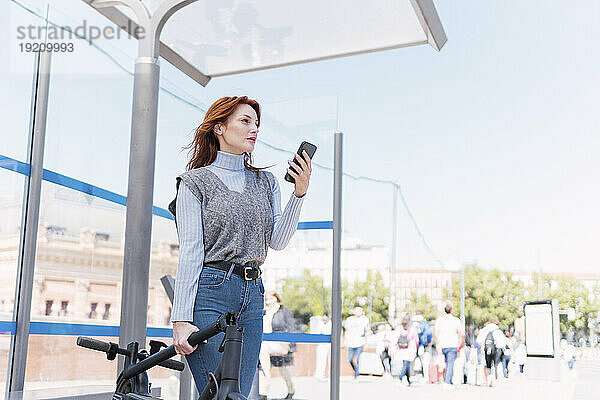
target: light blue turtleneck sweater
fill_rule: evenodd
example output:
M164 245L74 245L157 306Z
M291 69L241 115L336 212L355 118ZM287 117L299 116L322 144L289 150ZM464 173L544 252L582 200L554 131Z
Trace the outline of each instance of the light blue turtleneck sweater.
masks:
M204 252L201 204L197 198L186 185L180 183L177 195L176 208L179 242L179 260L175 287L175 291L171 321L193 321L193 310L199 276L204 262ZM281 250L287 246L296 229L301 209L303 198L299 198L292 194L283 213L281 211L281 194L276 178L273 187L273 230L269 246L275 250ZM226 153L219 151L214 162L206 168L213 172L231 191L242 192L245 184L245 169L243 161L243 156Z

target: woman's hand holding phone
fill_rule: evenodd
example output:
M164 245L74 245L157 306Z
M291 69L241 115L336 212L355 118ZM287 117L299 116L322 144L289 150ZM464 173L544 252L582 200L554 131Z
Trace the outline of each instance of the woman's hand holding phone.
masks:
M290 166L288 173L293 177L295 182L295 186L294 195L297 197L303 197L306 193L309 185L311 170L311 160L309 156L306 151L302 151L302 158L297 154L294 155L296 161L301 165L298 166L294 161L287 161Z

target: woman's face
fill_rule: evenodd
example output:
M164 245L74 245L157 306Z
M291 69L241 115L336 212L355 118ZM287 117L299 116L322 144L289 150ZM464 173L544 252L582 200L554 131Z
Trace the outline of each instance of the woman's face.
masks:
M218 124L214 129L218 139L221 151L233 154L241 155L245 152L250 153L254 150L254 146L257 138L258 130L258 118L255 110L249 104L239 104L234 112L228 119L225 124Z
M270 306L276 303L277 303L277 298L272 294L267 294L265 297L265 304L268 306Z

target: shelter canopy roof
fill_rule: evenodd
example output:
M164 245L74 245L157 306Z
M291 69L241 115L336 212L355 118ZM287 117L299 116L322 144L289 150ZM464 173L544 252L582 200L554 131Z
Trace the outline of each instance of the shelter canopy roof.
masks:
M371 2L356 0L254 0L236 1L199 0L185 7L173 15L166 24L161 35L161 43L173 51L166 53L161 50L161 55L177 66L178 60L209 77L214 77L355 54L429 43L438 50L444 45L446 38L432 0L379 0ZM143 0L144 4L152 14L164 0ZM117 6L120 11L135 21L134 14L127 7ZM169 57L174 52L178 57Z

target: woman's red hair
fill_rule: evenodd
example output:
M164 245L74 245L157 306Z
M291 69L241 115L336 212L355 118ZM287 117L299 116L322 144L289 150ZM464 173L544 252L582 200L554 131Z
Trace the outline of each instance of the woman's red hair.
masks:
M257 121L260 125L260 106L258 102L245 96L239 97L236 96L232 97L223 97L217 100L211 105L206 113L202 124L196 128L193 141L185 148L189 150L190 159L185 168L189 170L210 165L216 158L219 147L219 143L213 128L218 124L226 124L227 120L235 111L238 106L242 104L246 104L252 107L255 111L257 115ZM257 172L261 169L251 166L252 160L250 153L244 153L244 164L247 170Z

